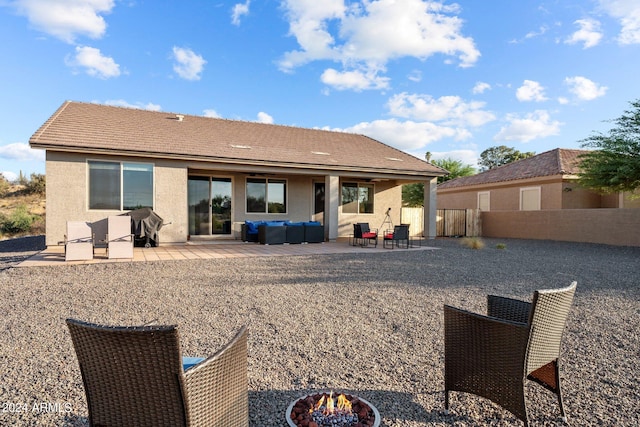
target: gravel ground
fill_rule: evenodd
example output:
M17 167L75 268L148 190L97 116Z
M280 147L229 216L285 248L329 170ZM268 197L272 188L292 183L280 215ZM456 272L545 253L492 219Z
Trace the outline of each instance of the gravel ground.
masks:
M519 424L511 414L484 399L463 393L453 393L451 415L443 413L443 303L478 311L485 310L485 294L492 293L529 300L535 289L562 287L577 279L578 288L563 341L563 383L566 407L571 425L634 426L640 424L640 383L637 369L640 344L640 247L635 248L559 242L485 239L486 247L480 251L462 247L457 240L436 240L428 243L441 249L432 251L380 251L368 254L252 258L18 268L10 266L39 248L0 243L0 369L0 425L86 426L86 404L80 374L64 319L70 317L108 324L141 324L158 318L158 323L174 323L180 326L184 354L209 355L226 342L243 323L249 325L249 395L251 426L285 426L284 411L292 400L315 389L335 389L359 395L377 406L386 427L506 425ZM554 396L535 385L526 387L534 425L562 425ZM506 243L506 249L496 249L498 243Z

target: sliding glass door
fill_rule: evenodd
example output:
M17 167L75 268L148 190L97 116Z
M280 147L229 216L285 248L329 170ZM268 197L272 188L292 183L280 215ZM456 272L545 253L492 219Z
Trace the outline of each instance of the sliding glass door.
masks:
M231 234L231 214L232 184L230 178L225 178L202 176L189 176L188 181L189 225L189 235L208 235Z

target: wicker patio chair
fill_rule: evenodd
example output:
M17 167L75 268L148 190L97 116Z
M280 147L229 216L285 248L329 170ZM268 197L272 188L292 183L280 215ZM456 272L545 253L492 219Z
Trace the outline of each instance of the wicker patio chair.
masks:
M90 426L185 426L248 427L248 415L247 332L244 326L229 343L213 355L190 367L183 368L178 331L176 326L153 326L117 327L96 325L68 318L67 323L79 363L88 406Z
M511 412L527 426L529 422L524 391L525 379L532 380L556 394L562 418L566 421L560 384L560 353L561 339L576 288L576 281L568 287L554 290L541 290L534 292L532 303L488 295L488 317L445 305L444 310L445 342L445 410L449 409L449 392L454 391L472 393L489 399Z

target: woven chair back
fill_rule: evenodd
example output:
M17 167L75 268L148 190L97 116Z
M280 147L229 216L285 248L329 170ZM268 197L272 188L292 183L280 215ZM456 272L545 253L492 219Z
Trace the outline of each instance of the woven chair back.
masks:
M554 290L539 290L534 293L529 321L530 329L526 358L526 374L529 374L539 368L559 358L562 337L569 311L571 307L577 283L573 282L567 287Z
M184 378L178 332L175 326L109 327L68 319L67 323L79 363L88 404L90 425L109 425L132 426L155 425L185 426L187 422L186 407L183 399L184 391Z

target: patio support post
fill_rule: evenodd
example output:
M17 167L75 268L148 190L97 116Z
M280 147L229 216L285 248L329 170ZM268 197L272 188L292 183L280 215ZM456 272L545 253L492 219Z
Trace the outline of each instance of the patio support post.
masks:
M339 176L331 175L327 175L325 178L325 209L324 220L325 234L329 241L336 241L338 236L339 214L338 216L339 208L340 180Z
M436 235L437 202L437 178L435 177L425 183L424 188L424 212L423 216L424 226L424 237L431 239L435 239Z

